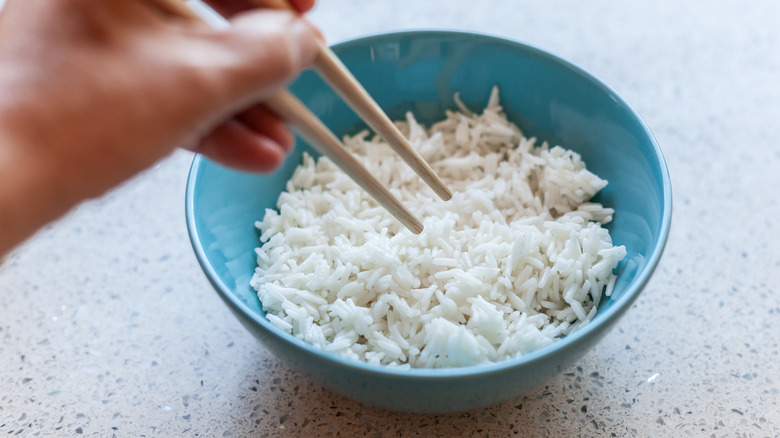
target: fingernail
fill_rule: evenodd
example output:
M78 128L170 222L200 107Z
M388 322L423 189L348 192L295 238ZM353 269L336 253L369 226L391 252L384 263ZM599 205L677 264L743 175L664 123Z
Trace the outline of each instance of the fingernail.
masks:
M299 50L296 51L297 59L297 64L302 67L307 67L311 65L315 56L317 48L317 39L322 37L317 29L310 23L303 19L294 19L292 26L291 31Z
M322 42L325 42L325 38L320 29L305 17L301 17L300 19L304 21L312 30L316 35L318 39Z

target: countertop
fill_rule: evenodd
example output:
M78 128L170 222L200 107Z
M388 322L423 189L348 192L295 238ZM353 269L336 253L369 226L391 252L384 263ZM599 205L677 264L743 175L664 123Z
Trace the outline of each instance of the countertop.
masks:
M0 436L200 436L204 437L287 436L703 436L780 437L780 240L780 3L773 1L574 1L412 1L322 0L311 16L331 42L383 31L430 28L478 31L526 42L558 54L601 78L631 103L655 133L669 165L675 200L671 234L661 263L641 296L619 325L593 350L558 377L523 397L492 407L453 415L410 415L364 406L320 388L281 364L234 319L202 274L188 242L183 214L184 187L191 155L181 151L104 197L86 203L21 246L0 266Z

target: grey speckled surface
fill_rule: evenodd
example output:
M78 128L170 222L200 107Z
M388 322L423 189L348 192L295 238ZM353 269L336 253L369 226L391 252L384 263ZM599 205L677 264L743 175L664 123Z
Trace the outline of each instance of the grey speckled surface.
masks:
M311 17L332 42L380 31L423 28L475 30L529 42L571 60L609 83L639 111L656 135L668 160L675 196L673 224L667 250L653 279L625 319L600 345L557 379L520 399L469 413L439 416L407 415L366 407L326 391L290 371L244 331L212 291L190 249L183 219L183 192L190 156L180 152L102 199L89 202L21 247L0 268L0 436L454 436L738 436L775 437L780 436L780 244L775 237L780 229L780 6L774 1L738 1L641 2L597 1L513 2L323 0Z

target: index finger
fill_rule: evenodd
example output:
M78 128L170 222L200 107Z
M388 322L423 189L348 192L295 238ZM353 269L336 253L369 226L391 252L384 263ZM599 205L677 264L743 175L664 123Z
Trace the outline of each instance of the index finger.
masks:
M264 0L204 0L204 2L224 17L229 18L241 12L255 8L264 6ZM315 0L285 0L290 6L294 10L302 14L307 12L314 6Z

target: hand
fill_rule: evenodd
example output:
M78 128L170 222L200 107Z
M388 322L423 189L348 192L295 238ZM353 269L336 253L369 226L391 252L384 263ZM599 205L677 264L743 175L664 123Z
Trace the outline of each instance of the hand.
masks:
M311 26L291 12L253 9L248 0L213 0L208 3L232 20L231 29L216 31L197 23L168 15L151 0L9 0L0 15L0 174L3 180L0 190L0 253L85 198L97 196L170 153L177 146L201 152L222 163L245 170L266 171L277 168L294 142L282 121L260 103L313 62L317 35ZM298 0L290 3L301 13L311 8L313 0Z

